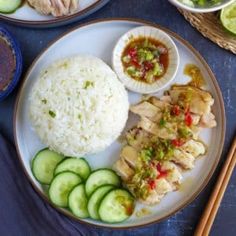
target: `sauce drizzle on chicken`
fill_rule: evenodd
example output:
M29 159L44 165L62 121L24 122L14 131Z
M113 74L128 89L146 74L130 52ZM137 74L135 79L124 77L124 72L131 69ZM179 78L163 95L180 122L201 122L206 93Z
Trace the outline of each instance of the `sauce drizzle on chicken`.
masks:
M205 81L200 69L195 65L193 64L187 64L184 69L184 74L190 77L191 79L191 80L188 84L188 85L200 88L204 86L205 85Z
M138 200L146 204L157 204L169 192L174 191L178 189L182 179L182 171L194 168L196 158L206 153L206 145L198 139L200 128L212 128L216 126L215 117L211 111L214 100L209 92L192 86L184 85L173 86L160 100L156 97L151 97L137 104L130 107L130 111L140 116L140 120L137 125L128 131L126 135L126 143L121 152L120 158L116 163L114 167L123 180L126 186Z

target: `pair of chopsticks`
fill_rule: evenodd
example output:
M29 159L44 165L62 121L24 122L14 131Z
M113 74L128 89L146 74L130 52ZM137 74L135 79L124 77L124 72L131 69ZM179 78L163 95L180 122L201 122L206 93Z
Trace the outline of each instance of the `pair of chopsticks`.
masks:
M216 184L206 207L198 225L195 231L194 236L208 236L215 218L222 199L228 184L233 171L234 167L236 164L236 137L235 137L229 153L222 169Z

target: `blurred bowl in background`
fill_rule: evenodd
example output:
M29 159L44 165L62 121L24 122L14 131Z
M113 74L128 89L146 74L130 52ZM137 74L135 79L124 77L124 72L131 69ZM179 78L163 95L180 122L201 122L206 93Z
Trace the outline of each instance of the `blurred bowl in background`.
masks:
M22 71L22 56L21 51L19 45L12 35L10 34L8 30L3 27L0 27L0 102L4 99L13 91L17 84L20 78Z
M236 0L221 0L220 3L215 4L207 6L191 6L185 3L183 3L183 0L169 0L169 2L170 2L176 6L176 7L193 12L200 13L205 13L210 12L217 11L229 5L235 1ZM187 1L191 2L191 0L187 0L186 3Z

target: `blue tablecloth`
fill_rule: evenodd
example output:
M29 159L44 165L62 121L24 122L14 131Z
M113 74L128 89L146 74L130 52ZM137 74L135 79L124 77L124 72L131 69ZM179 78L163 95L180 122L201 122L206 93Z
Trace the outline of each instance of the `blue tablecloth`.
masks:
M24 175L22 169L16 156L13 144L8 143L0 135L0 169L1 173L0 184L0 235L3 236L53 235L102 235L117 236L130 235L165 236L192 235L196 225L208 199L220 168L224 160L235 130L236 130L236 56L220 48L204 37L191 26L167 0L147 0L143 1L135 0L111 0L110 3L98 12L80 22L75 23L70 25L52 29L42 29L40 30L23 28L18 26L14 26L2 21L0 23L13 33L20 43L24 60L24 72L43 48L52 40L69 29L79 24L93 19L97 19L107 17L134 17L152 21L168 28L177 33L187 40L203 55L215 74L221 88L225 102L227 123L227 128L225 146L220 164L211 181L206 188L194 202L184 209L168 219L158 224L135 230L117 231L105 229L97 229L85 226L73 221L58 213L46 203L35 193L30 184ZM212 230L212 235L220 236L223 235L228 236L235 235L236 229L236 192L235 183L236 175L235 172L226 193ZM12 124L13 114L13 108L17 91L17 88L12 95L4 101L0 103L0 132L9 140L13 143L13 128Z
M14 145L6 141L0 133L0 172L2 177L0 179L0 199L1 197L0 206L0 235L4 236L13 235L19 236L28 235L36 236L39 235L53 235L57 236L74 235L82 236L87 235L98 235L95 230L89 229L68 219L67 217L63 216L41 199L33 189L25 175L19 168L19 162Z

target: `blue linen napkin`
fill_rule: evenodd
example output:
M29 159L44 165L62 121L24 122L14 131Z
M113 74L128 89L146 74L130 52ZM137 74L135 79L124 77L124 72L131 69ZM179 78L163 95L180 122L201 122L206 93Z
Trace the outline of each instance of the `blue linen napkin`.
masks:
M22 170L16 153L15 147L4 139L4 138L0 133L0 174L1 172L0 181L0 235L5 236L45 236L70 236L68 235L89 236L98 235L95 228L89 228L70 219L56 211L54 208L49 205L35 192Z

